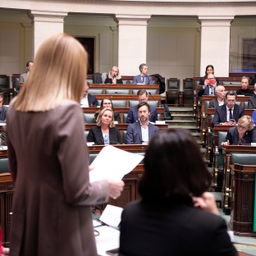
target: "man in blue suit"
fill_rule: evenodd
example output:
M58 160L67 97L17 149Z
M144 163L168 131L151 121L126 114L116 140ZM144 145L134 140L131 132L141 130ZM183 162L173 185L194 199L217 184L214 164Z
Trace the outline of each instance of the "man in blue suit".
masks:
M225 104L216 108L216 112L215 112L212 124L212 126L213 128L215 124L230 125L237 125L235 124L239 121L237 120L244 115L244 108L236 104L236 92L232 91L230 91L226 94L225 99Z
M140 64L139 68L140 72L140 74L136 76L134 76L133 80L133 84L153 84L153 81L151 77L147 75L148 71L148 68L146 64L145 63L141 63L143 64Z
M138 119L138 114L137 105L130 107L127 117L127 123L133 123L137 121ZM144 102L148 102L148 94L146 90L144 89L139 89L137 93L139 103ZM149 117L149 121L155 123L155 122L157 119L157 112L155 107L153 106L151 106L151 113Z
M126 140L127 144L148 144L153 135L160 129L149 122L150 111L150 107L148 103L144 102L142 102L138 104L137 108L139 119L138 121L134 123L129 125L127 129Z
M99 105L98 102L97 98L93 95L88 93L90 84L86 81L84 86L83 93L83 98L82 96L80 103L82 108L83 107L97 107Z

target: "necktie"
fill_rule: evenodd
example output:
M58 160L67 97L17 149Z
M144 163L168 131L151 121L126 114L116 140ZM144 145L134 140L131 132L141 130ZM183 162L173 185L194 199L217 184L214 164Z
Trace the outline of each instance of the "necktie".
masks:
M232 109L229 109L230 114L229 119L233 119Z
M144 82L144 76L141 76L141 80L143 84Z

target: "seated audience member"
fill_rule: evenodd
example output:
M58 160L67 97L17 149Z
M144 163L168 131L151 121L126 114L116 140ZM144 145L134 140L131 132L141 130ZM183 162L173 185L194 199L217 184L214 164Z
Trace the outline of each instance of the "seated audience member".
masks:
M6 120L6 116L8 108L7 107L3 105L4 97L4 95L0 93L0 122L4 122Z
M221 85L217 86L215 90L216 96L216 98L210 101L209 104L209 108L215 108L219 106L221 106L225 104L225 96L226 94L225 87Z
M207 95L216 95L215 90L218 84L217 83L216 79L213 74L209 74L205 80L203 85L198 93L198 96Z
M128 203L124 208L121 219L120 228L120 244L119 251L120 255L127 255L131 256L140 255L177 255L181 256L192 255L227 255L232 256L237 255L235 248L232 244L229 237L225 220L219 216L214 197L211 193L207 192L211 186L212 182L212 177L207 169L198 145L189 131L181 128L175 129L167 129L156 134L151 140L146 150L144 161L144 173L139 184L139 192L141 196L140 200Z
M254 95L254 91L249 89L249 77L243 76L241 80L241 89L240 89L236 91L237 95L252 96Z
M138 119L138 114L137 105L130 107L127 117L127 123L133 123L137 121ZM144 89L139 89L137 93L139 103L144 102L148 102L148 94L146 90ZM157 112L155 107L151 106L151 113L149 119L150 122L155 122L157 119Z
M97 118L99 113L102 109L106 108L110 109L109 108L114 112L114 121L118 121L116 122L120 123L120 115L117 111L116 113L113 105L113 104L111 100L106 98L105 100L104 98L101 102L100 108L95 114L95 121Z
M33 61L28 61L26 64L26 73L21 74L19 79L19 83L24 83L26 79L29 74L30 70L31 71L33 67Z
M87 137L87 141L89 142L93 142L98 145L117 144L121 144L122 142L119 130L115 127L114 120L113 116L114 114L112 110L107 108L103 108L99 113L96 122L96 126L90 129L88 134Z
M82 108L83 107L97 107L99 105L98 102L97 98L95 96L88 93L90 85L89 82L86 81L84 86L83 93L83 98L82 96L80 103Z
M200 78L199 85L205 85L205 81L208 77L209 74L213 74L214 76L214 69L213 65L207 65L205 71L205 76L202 78ZM219 85L219 81L217 77L216 80L217 85Z
M215 112L212 124L213 127L216 124L231 125L235 125L239 118L243 116L244 114L244 108L236 104L236 93L233 91L228 91L225 97L225 104L216 108L216 112Z
M252 96L248 99L248 108L251 109L256 109L256 94Z
M148 67L145 63L141 63L143 64L140 64L139 68L140 72L140 74L136 76L134 76L133 80L133 84L153 84L153 81L151 77L147 75L148 71Z
M142 102L138 104L137 109L139 119L140 120L136 122L131 124L130 123L127 129L126 140L127 140L127 144L148 144L148 143L152 137L152 136L160 129L149 122L150 111L150 107L148 103L144 102Z
M252 114L252 119L255 127L256 123L256 110L254 110Z
M248 144L252 142L256 142L256 129L254 128L254 124L252 119L250 116L246 115L245 115L240 118L239 118L237 126L233 127L230 128L227 133L225 142L222 142L221 146L222 145L235 145Z
M117 66L113 66L112 68L107 75L107 76L104 82L106 84L123 84L123 82L120 73L119 75L119 70Z
M2 129L0 137L0 146L7 146L6 135L6 125L2 126Z

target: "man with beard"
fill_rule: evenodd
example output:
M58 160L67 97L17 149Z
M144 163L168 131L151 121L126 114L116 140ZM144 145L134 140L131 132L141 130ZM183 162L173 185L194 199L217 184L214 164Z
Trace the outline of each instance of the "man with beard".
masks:
M149 122L150 110L151 112L150 107L148 103L146 102L140 102L137 107L139 120L138 121L134 123L129 125L127 129L127 134L126 136L127 144L148 144L150 139L159 129L155 126Z

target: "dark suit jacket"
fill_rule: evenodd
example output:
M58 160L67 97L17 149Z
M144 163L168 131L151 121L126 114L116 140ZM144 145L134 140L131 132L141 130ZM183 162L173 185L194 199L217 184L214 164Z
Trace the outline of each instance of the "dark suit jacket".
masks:
M253 96L248 99L248 108L251 109L256 109L256 95Z
M114 112L114 119L116 122L117 120L119 124L121 121L120 117L120 113L116 112ZM95 121L97 118L99 113L97 111L95 114Z
M134 106L129 109L129 111L127 117L127 123L133 123L137 121L138 119L138 114L137 105ZM149 119L150 122L154 122L154 124L157 119L157 112L155 107L151 106L150 105L151 110L150 114Z
M212 128L215 124L219 124L228 121L226 117L227 117L226 106L226 104L217 107L214 116L212 124ZM237 120L235 121L237 122L240 117L244 115L244 108L236 104L234 106L233 115L233 119Z
M220 105L218 105L218 101L217 98L214 99L209 102L209 108L216 108Z
M232 145L244 144L248 144L252 142L256 142L256 129L254 128L250 131L246 132L243 138L241 143L239 143L239 137L237 129L237 125L236 127L231 127L228 131L226 137L226 141L229 140L229 143Z
M106 84L112 84L113 83L112 78L110 78L109 79L108 74L104 82ZM123 84L123 83L122 79L117 79L116 82L118 84Z
M8 107L7 107L3 105L1 109L0 110L0 121L5 121L6 119L6 118Z
M94 95L88 94L88 97L89 107L97 107L99 104L97 99Z
M104 145L104 140L102 134L101 127L97 126L95 126L89 130L89 132L87 136L87 141L89 142L93 142L98 145ZM115 127L111 127L113 128L109 128L109 136L110 144L121 144L122 142L122 141L119 130Z
M240 89L236 91L237 96L238 95L253 96L254 95L254 91L249 89L244 90Z
M209 88L208 84L204 90L203 86L198 93L198 96L207 95L209 95ZM215 88L213 88L214 90L214 95L216 95L215 90Z
M141 126L139 122L135 122L135 123L129 125L127 129L126 139L126 143L129 144L142 144L143 140L142 142ZM149 141L155 133L160 129L149 122L148 128L149 134Z
M6 125L5 125L1 127L3 128L2 129L0 137L0 145L3 146L7 146L6 133Z
M133 80L133 84L142 83L143 83L141 79L141 75L136 75L138 76L134 76ZM153 84L153 81L151 77L147 75L148 76L144 76L144 84Z
M177 196L168 200L158 200L162 202L154 202L134 201L127 204L122 213L120 228L120 255L138 256L139 255L156 256L185 256L189 255L198 256L212 255L233 256L238 255L230 240L227 230L227 226L225 220L221 217L194 207L191 198L181 197Z

